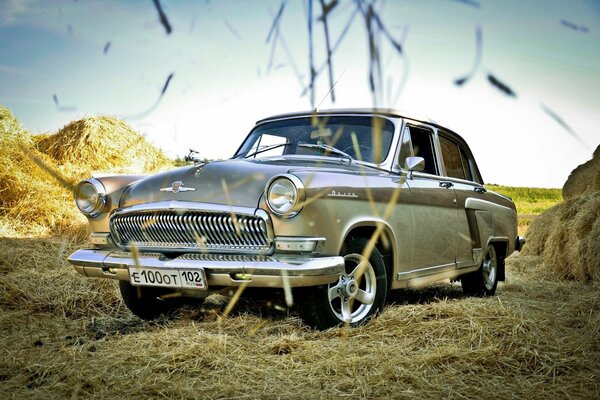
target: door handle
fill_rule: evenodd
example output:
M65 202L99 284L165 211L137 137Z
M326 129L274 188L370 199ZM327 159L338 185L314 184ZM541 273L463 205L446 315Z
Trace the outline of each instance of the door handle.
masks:
M439 184L440 187L446 188L450 188L454 186L452 182L446 181L441 181Z

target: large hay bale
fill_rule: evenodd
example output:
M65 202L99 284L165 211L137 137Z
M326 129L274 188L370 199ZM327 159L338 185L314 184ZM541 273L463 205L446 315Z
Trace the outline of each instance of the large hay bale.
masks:
M40 138L36 143L40 151L52 157L60 165L74 165L94 171L126 172L130 173L147 172L155 171L173 165L163 152L152 145L142 136L136 132L123 121L116 118L105 116L93 116L74 121L68 124L55 134Z
M526 235L529 243L523 248L523 254L543 256L547 274L564 279L583 281L600 281L600 146L597 147L591 160L579 166L573 170L563 188L563 197L565 201L549 209L537 217L529 227Z
M600 191L594 194L580 196L560 204L554 219L554 223L547 238L542 255L545 263L550 272L557 277L573 280L585 281L600 280L600 259L598 255L600 251Z
M541 255L545 248L547 240L553 229L556 222L557 216L561 208L559 203L534 218L528 227L526 233L527 243L523 250L523 254L537 255Z
M579 166L572 171L562 189L563 197L566 200L582 195L600 191L600 144L593 153L593 158L587 162Z
M63 232L79 235L85 232L85 219L73 204L72 188L79 181L97 172L121 173L150 172L173 165L168 158L122 121L108 117L89 117L68 124L56 134L32 137L7 108L0 106L0 235L4 231L20 235L43 234Z
M13 142L19 140L23 140L24 137L27 136L27 132L16 118L9 109L0 105L0 143L3 146L10 142Z
M57 167L51 158L36 151L31 136L8 109L0 106L0 214L4 229L10 227L12 231L20 232L24 234L34 232L40 233L49 230L70 230L78 221L82 223L82 218L73 204L72 195L67 187L75 181L71 178L59 175L66 187L60 185L53 175L59 174Z

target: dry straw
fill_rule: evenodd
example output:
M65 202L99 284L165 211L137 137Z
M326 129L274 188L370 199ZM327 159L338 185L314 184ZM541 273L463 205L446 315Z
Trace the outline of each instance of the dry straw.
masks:
M534 220L527 231L528 242L523 253L543 256L548 273L559 278L587 281L600 281L600 187L595 180L600 179L600 145L595 152L593 159L573 170L562 191L566 201L555 206L543 213Z
M574 169L565 183L563 187L563 197L566 200L585 194L591 194L595 192L600 192L600 146L598 146L595 151L592 159Z
M86 167L93 171L107 171L137 173L147 171L154 171L173 165L162 152L148 143L144 137L134 131L123 121L112 117L102 116L95 116L81 119L68 124L55 134L41 138L37 143L39 150L53 158L59 165L73 164Z
M0 106L0 217L4 216L0 231L4 234L22 234L59 232L68 231L79 234L86 234L85 220L75 207L72 198L72 187L79 181L96 173L151 172L173 165L167 157L122 121L111 117L88 117L68 124L55 134L32 136L24 129L8 109Z
M47 165L52 166L52 171L56 170L56 166L51 158L36 151L34 147L32 137L21 127L19 123L9 110L0 106L0 216L6 216L2 231L9 230L14 232L29 233L34 232L41 233L49 229L62 230L75 223L83 223L83 220L72 204L72 197L69 191L58 185L47 169L41 168L36 163L33 157ZM71 177L65 178L74 183Z

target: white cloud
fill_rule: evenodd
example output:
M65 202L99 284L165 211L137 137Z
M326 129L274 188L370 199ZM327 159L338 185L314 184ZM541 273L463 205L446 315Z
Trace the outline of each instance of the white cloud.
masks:
M19 17L23 15L28 14L32 12L37 12L38 9L35 4L37 2L34 0L0 0L0 25L4 26L8 26L13 25L17 22Z

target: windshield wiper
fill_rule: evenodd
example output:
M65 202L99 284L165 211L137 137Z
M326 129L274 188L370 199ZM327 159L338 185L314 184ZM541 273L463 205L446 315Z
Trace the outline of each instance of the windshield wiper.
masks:
M326 144L309 144L303 143L305 144L298 144L299 147L303 147L307 148L324 150L330 153L332 153L345 158L350 162L353 160L352 156L351 156L343 151L336 148L328 145Z
M243 155L241 155L235 158L248 158L261 153L264 152L281 147L288 146L292 144L293 143L281 143L279 144L268 145L260 146L257 149L257 150L252 153L241 156Z

